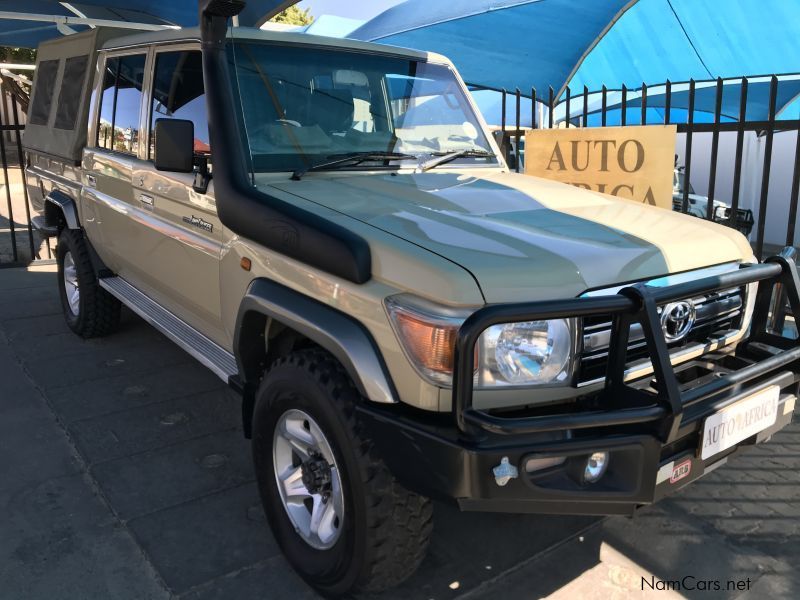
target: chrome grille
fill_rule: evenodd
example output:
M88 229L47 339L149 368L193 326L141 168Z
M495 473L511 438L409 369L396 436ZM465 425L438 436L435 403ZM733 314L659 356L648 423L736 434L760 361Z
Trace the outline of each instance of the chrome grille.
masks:
M705 343L719 338L721 333L729 333L740 328L745 305L745 288L734 288L702 296L686 299L694 305L696 313L695 321L685 338L670 345L671 348L678 348L691 343ZM583 322L583 347L581 357L580 383L604 377L611 336L611 320L606 318L599 317ZM639 324L632 324L630 331L628 350L628 361L646 358L647 352L643 331ZM659 315L662 311L662 307L658 307Z

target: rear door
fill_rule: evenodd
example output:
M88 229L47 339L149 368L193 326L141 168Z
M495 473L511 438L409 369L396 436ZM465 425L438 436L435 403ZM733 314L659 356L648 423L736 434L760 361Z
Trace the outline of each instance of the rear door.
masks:
M136 259L137 249L141 247L140 227L134 225L137 217L138 201L132 188L132 175L142 159L142 119L144 100L143 90L148 60L147 48L117 52L109 52L98 62L101 69L100 82L95 91L96 103L90 135L83 158L84 176L83 204L85 228L90 239L107 266L133 283L141 278L142 267Z

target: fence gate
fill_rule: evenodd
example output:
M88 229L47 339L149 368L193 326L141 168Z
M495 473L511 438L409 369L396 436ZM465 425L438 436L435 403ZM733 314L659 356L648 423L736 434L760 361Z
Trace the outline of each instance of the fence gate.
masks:
M40 252L45 251L45 258L51 258L49 245L41 241L31 225L31 206L24 180L24 154L22 150L22 133L24 129L24 116L27 111L26 96L15 92L13 80L3 76L0 82L0 163L2 167L2 191L0 191L0 267L22 266L42 257Z
M660 100L657 108L664 116L656 121L648 110L648 86L643 83L641 88L612 90L605 88L591 93L586 87L577 95L567 87L560 103L556 101L554 91L550 87L545 97L537 96L537 89L530 90L531 122L533 129L552 128L567 123L576 127L609 125L612 108L609 104L610 93L614 93L613 117L616 125L676 124L678 133L685 136L683 181L691 182L693 159L693 141L696 134L711 134L707 210L703 217L737 228L749 235L756 257L763 258L775 248L765 249L765 231L767 220L774 138L777 132L795 132L796 138L787 213L779 215L780 219L789 218L784 238L778 246L794 246L796 237L795 224L798 214L798 195L800 191L800 119L776 119L779 84L779 75L755 77L768 88L768 107L766 120L747 120L749 78L719 80L708 84L715 88L713 117L698 123L696 105L697 82L666 83L658 87ZM509 162L519 173L524 160L523 129L521 125L521 102L523 95L518 88L514 93L502 90L502 122L498 138ZM752 204L758 219L753 222L752 211L740 208L742 195L742 167L745 135L753 131L763 142L763 160L760 166L760 185ZM718 186L718 171L720 135L728 132L736 135L730 207L721 211L712 201ZM738 116L735 120L722 118L724 85L739 87ZM686 183L674 197L674 209L686 213L690 206L690 186ZM688 106L676 108L673 99L678 84L684 101L688 97ZM600 104L590 110L590 97ZM635 103L630 102L630 96L635 96Z

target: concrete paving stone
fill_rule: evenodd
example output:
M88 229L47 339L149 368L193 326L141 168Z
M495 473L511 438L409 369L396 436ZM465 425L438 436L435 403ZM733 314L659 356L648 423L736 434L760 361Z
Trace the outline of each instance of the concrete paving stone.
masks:
M28 334L25 330L11 335L15 352L26 362L36 359L51 358L58 358L66 354L100 352L107 351L112 347L137 347L147 344L154 345L168 342L162 335L134 314L122 320L119 330L109 336L100 338L83 339L75 334L64 325L64 330L56 334L44 336ZM63 317L59 313L58 317L63 321Z
M776 599L795 599L800 597L800 576L796 573L782 573L780 574L765 574L747 591L740 596L738 600L753 600Z
M0 322L0 326L6 334L10 342L15 344L21 339L31 336L47 337L63 333L71 332L65 322L62 314L47 315L16 318Z
M5 342L5 338L0 333L0 498L5 498L25 487L48 479L78 473L79 468L71 449L42 398L24 374Z
M9 495L27 486L36 484L51 478L80 473L80 467L68 443L50 415L42 408L35 405L37 398L15 394L14 399L18 401L17 410L7 410L12 398L3 398L1 402L4 406L0 414L0 505L10 500ZM0 525L5 517L1 516Z
M248 443L238 429L198 438L141 454L109 461L93 466L90 470L116 513L126 520L185 503L203 496L237 486L254 479Z
M192 501L175 508L167 509L129 521L128 526L172 592L179 594L208 581L242 569L278 555L280 551L271 533L264 517L256 485L250 483Z
M94 494L81 474L51 479L34 486L20 489L11 502L4 503L2 533L0 537L0 597L11 600L112 598L122 600L167 599L168 595L129 533L120 528L102 503Z
M727 580L751 580L751 586L767 573L776 570L776 561L751 548L732 546L725 536L708 531L703 520L685 514L667 502L640 510L633 519L612 516L580 538L574 538L541 558L482 586L477 592L463 595L471 600L495 598L513 599L532 598L548 598L552 600L567 600L573 598L599 599L650 598L735 598L742 594L738 589L727 590ZM695 580L718 580L724 589L717 592L684 589L677 594L650 590L644 580L652 582L651 577L663 581L681 580L687 575ZM672 526L678 524L679 532Z
M237 428L241 423L241 400L228 390L215 390L210 392L201 393L73 422L67 427L78 449L88 463L96 463L159 448L212 433Z
M244 600L266 599L271 600L321 600L322 597L317 594L301 580L281 555L253 566L229 574L191 591L181 596L181 600L229 600L233 598ZM401 598L410 600L425 597L416 595L409 596L396 595L397 600Z
M4 293L12 290L23 289L30 289L42 287L52 289L56 284L55 264L28 270L15 268L1 269L3 277L0 277L0 293Z
M11 319L36 315L59 314L61 310L57 287L54 280L52 287L40 287L5 290L0 291L0 320L5 321Z
M68 386L61 387L48 391L48 399L55 412L67 423L77 420L161 402L175 398L228 389L226 385L206 368L193 360L178 367L172 366L155 368L147 372L134 375L124 374L97 380L84 381Z
M392 600L396 598L429 598L442 599L453 598L480 585L486 580L508 569L525 558L543 551L550 546L596 522L598 517L578 517L460 512L452 506L436 503L434 513L434 531L428 556L416 574L400 587L379 595L365 595L364 599L379 600Z
M195 362L192 358L177 346L170 343L125 345L106 341L105 343L77 353L70 353L59 356L57 362L49 358L35 358L26 362L26 369L41 389L52 389L92 380L102 379L122 374L139 375L160 367Z

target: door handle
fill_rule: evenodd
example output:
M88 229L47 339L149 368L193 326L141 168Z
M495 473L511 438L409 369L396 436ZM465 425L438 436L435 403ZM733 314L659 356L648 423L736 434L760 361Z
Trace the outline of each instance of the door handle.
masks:
M88 174L87 177L87 181L88 185L92 187L96 187L96 178L93 174Z
M140 199L142 203L151 208L154 206L154 199L152 196L144 194L140 194Z

